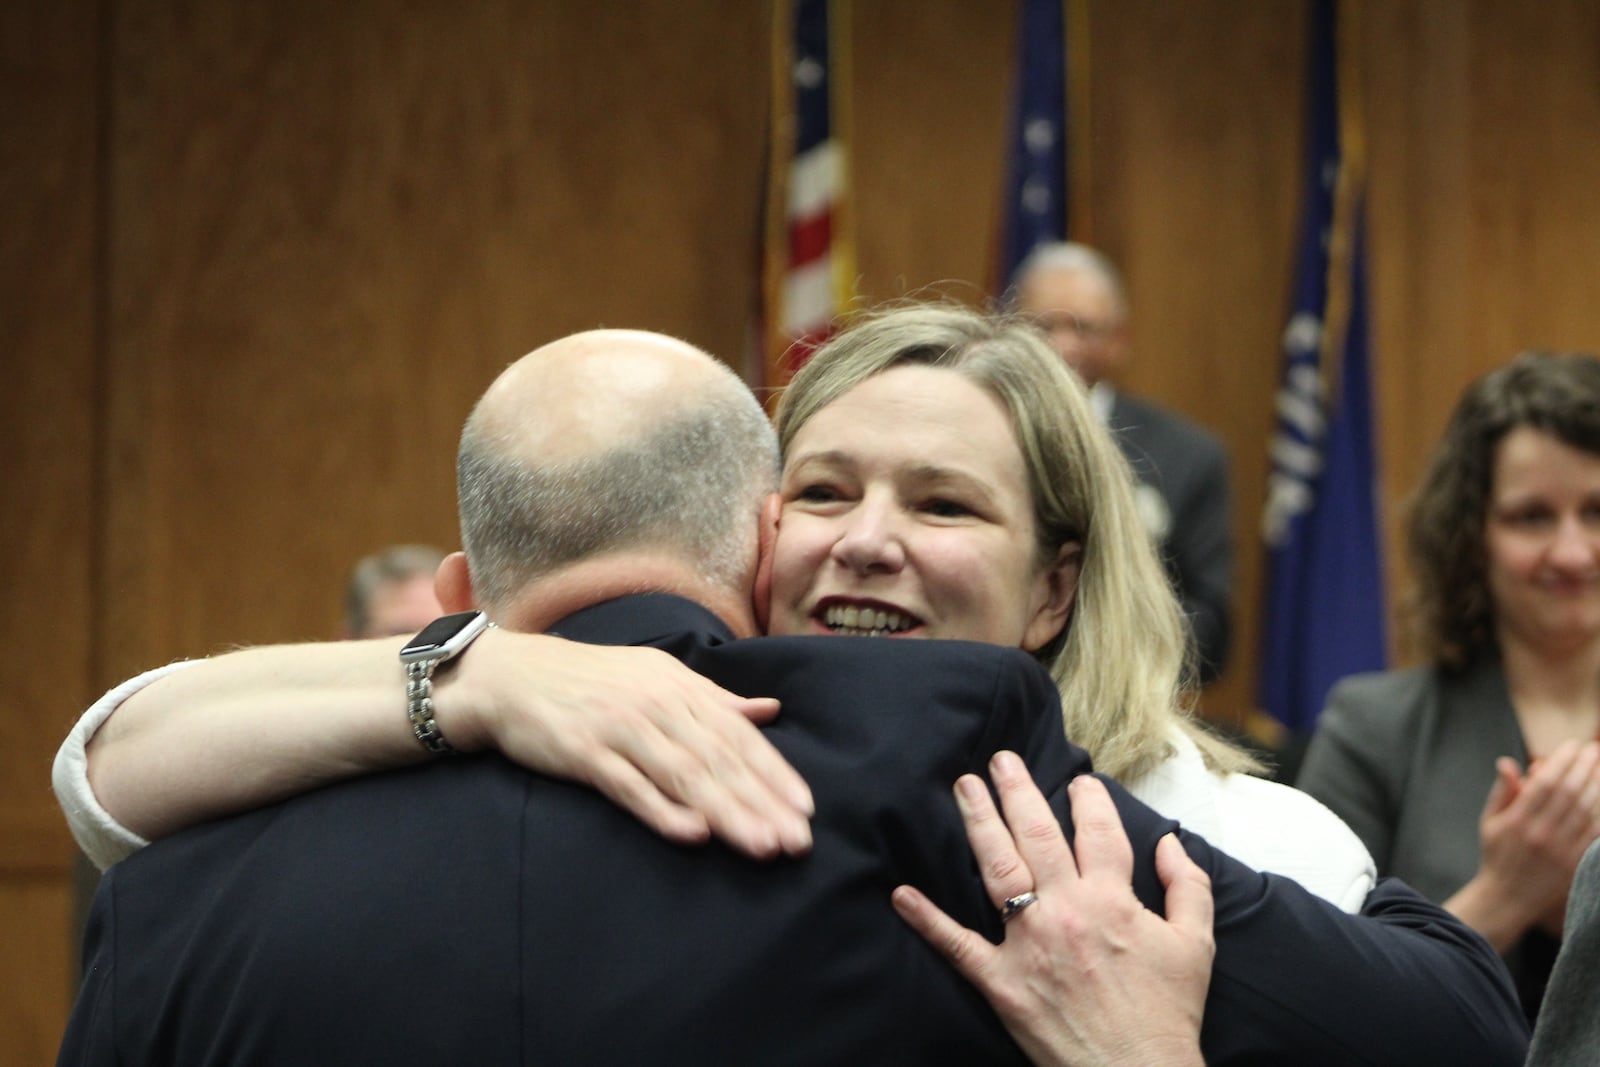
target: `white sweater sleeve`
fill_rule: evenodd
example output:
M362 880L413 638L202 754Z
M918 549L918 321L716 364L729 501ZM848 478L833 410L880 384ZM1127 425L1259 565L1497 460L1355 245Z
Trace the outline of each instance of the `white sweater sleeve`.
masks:
M121 825L97 800L88 779L86 747L93 735L123 702L156 680L200 661L180 661L141 674L113 688L91 706L78 720L59 749L53 764L52 785L75 839L86 855L102 871L150 843Z

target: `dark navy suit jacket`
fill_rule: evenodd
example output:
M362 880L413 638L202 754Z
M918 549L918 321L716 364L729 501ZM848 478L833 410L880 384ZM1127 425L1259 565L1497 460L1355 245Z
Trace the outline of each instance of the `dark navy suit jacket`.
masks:
M814 853L803 859L757 864L719 847L671 846L591 791L526 773L494 756L455 759L342 784L260 811L196 828L150 847L109 871L94 904L86 947L86 978L61 1054L61 1064L998 1064L1026 1062L981 998L892 913L888 895L895 884L914 882L957 917L998 941L1003 931L971 859L949 785L1004 746L1021 752L1063 816L1066 783L1089 759L1064 741L1057 697L1046 674L1021 652L976 644L831 638L735 640L702 608L669 596L615 600L570 617L556 631L582 640L656 644L738 693L779 695L785 709L768 734L814 788ZM1517 1063L1527 1036L1497 958L1477 936L1402 886L1380 888L1375 920L1345 916L1286 881L1254 873L1189 837L1185 843L1216 881L1218 953L1204 1039L1210 1062ZM1116 791L1137 854L1136 892L1159 909L1153 845L1174 824Z

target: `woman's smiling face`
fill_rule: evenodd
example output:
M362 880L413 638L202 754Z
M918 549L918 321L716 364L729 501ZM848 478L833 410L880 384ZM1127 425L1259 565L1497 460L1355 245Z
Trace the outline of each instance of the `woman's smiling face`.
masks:
M792 438L781 483L782 507L772 566L770 633L779 634L842 634L961 639L1037 650L1064 627L1077 577L1077 546L1069 546L1046 566L1041 564L1027 471L1008 412L996 398L955 371L904 364L867 379L813 415Z

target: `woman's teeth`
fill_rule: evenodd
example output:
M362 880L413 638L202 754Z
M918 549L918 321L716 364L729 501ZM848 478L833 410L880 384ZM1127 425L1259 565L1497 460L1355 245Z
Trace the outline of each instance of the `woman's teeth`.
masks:
M825 609L824 623L836 633L849 636L874 636L902 631L911 627L911 621L898 612L853 606L834 605Z

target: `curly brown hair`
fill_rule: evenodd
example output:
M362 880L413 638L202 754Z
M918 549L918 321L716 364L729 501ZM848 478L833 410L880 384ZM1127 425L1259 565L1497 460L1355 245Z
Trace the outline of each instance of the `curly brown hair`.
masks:
M1530 427L1589 454L1600 455L1600 357L1582 353L1526 352L1469 386L1456 406L1442 440L1410 505L1408 536L1416 587L1409 608L1420 647L1436 662L1459 669L1498 651L1494 630L1494 608L1488 589L1484 535L1498 445L1512 429Z

